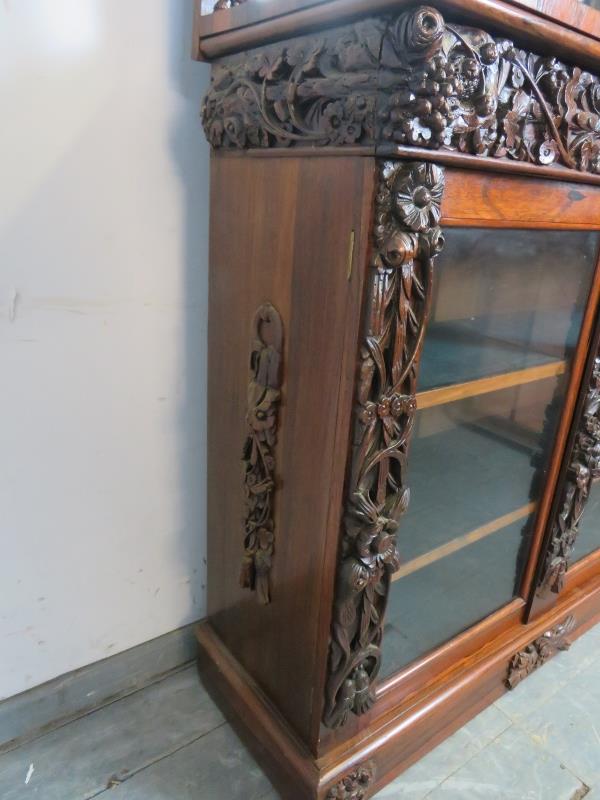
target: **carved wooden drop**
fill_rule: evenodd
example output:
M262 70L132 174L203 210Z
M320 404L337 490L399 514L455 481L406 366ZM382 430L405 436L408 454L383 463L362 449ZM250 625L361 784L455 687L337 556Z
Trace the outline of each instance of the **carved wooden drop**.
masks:
M556 626L535 641L524 650L516 654L510 662L506 684L511 689L515 688L522 680L559 652L569 649L571 643L567 637L576 625L574 616L570 616L561 624Z
M252 323L252 340L250 358L250 379L248 387L247 416L248 435L243 448L244 486L246 501L244 554L240 579L241 587L256 590L260 604L270 603L270 576L274 547L273 494L276 485L274 451L277 435L278 407L280 398L283 327L280 315L272 305L267 303L258 308ZM270 335L266 341L263 326L269 326Z
M374 255L367 290L366 326L360 349L351 468L334 605L324 723L333 728L344 724L351 713L364 714L373 704L372 684L380 668L383 621L391 576L397 569L396 531L399 518L408 506L409 496L405 475L409 443L415 416L417 371L430 307L434 258L440 251L444 241L438 224L444 183L443 171L435 165L394 162L382 162L375 210Z
M354 769L354 770L328 791L326 800L366 800L370 788L373 784L375 779L375 765L372 761Z
M550 543L539 583L538 592L542 594L549 590L558 594L562 589L579 529L579 524L584 512L592 482L600 476L600 355L595 360L589 387L575 439L560 510L553 525Z

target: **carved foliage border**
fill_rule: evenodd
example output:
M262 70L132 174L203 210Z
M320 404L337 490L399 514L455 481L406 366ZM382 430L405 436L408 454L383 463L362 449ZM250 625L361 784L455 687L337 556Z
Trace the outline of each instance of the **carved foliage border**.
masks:
M515 47L514 43L481 30L449 23L435 8L424 6L393 17L378 15L318 36L301 37L223 60L214 65L212 83L203 105L203 125L213 147L272 147L296 145L341 145L386 143L452 150L484 157L512 159L542 165L557 164L600 175L600 81L596 76L551 57L543 57Z
M443 170L430 163L381 162L375 213L373 261L370 270L366 295L365 328L360 349L352 452L333 614L324 723L333 728L345 724L351 713L364 714L374 703L372 684L380 669L383 621L391 576L399 565L396 538L398 521L410 501L405 476L409 443L414 422L418 365L430 306L434 258L442 249L443 239L438 223L444 183Z
M592 483L595 479L600 478L600 349L595 357L590 380L577 428L560 506L552 525L550 539L538 585L538 594L543 595L550 591L558 594L562 590L579 529L579 524L584 512Z
M574 616L569 616L564 622L556 626L545 633L526 648L515 655L510 662L506 682L508 688L513 689L525 678L559 652L569 649L571 643L567 636L575 628L575 620Z
M258 308L252 321L252 338L249 363L249 377L246 418L247 434L243 449L243 467L245 502L245 528L244 551L240 579L240 586L255 590L260 604L270 603L270 578L274 549L273 494L276 486L274 450L277 436L278 408L281 395L281 367L283 340L283 324L278 311L268 302ZM269 342L263 336L263 327L268 325L270 329Z

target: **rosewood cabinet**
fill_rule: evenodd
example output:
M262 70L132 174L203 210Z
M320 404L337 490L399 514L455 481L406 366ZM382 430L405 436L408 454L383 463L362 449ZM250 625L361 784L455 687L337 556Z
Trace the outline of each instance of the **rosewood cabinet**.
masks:
M202 109L203 127L212 146L210 243L208 619L198 627L202 671L237 726L288 800L365 800L503 692L508 691L600 619L600 85L600 13L583 4L558 0L442 0L433 7L396 0L219 0L213 13L195 15L194 55L213 62L211 84Z

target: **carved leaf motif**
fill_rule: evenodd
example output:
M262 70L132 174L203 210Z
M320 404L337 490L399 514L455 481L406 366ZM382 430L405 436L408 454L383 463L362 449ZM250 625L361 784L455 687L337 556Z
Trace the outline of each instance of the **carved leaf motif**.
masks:
M408 447L416 406L416 378L431 294L433 259L441 249L444 240L437 226L443 187L443 171L435 165L382 162L375 210L374 253L366 299L367 318L359 360L350 484L348 490L334 605L324 723L332 728L344 724L351 713L364 714L373 704L372 684L377 675L381 657L380 646L390 578L399 566L396 537L399 518L408 506L410 495L405 476Z
M548 631L530 645L524 650L516 654L510 662L506 682L508 688L513 689L526 677L545 663L557 653L569 649L571 643L567 636L575 628L575 620L574 616L569 616L564 622Z

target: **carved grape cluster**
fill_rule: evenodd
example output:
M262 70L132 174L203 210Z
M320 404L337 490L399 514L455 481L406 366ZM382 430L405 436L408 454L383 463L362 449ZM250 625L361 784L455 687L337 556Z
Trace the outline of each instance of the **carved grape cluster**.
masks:
M411 73L407 86L392 94L389 98L387 106L380 111L381 135L384 140L415 145L450 144L452 133L450 126L452 119L452 98L456 99L458 95L459 81L456 68L444 55L438 55ZM465 81L472 81L471 77L464 75Z

